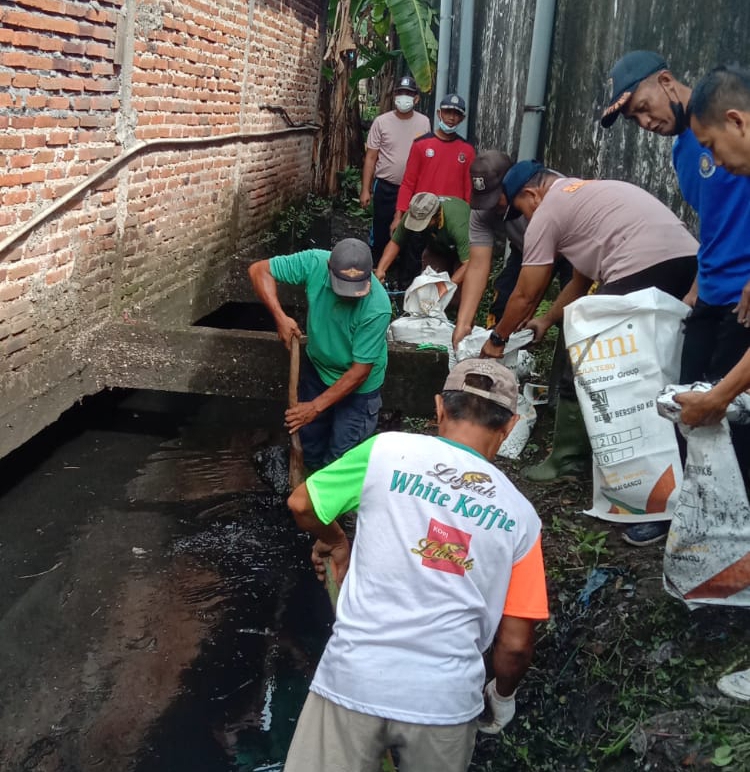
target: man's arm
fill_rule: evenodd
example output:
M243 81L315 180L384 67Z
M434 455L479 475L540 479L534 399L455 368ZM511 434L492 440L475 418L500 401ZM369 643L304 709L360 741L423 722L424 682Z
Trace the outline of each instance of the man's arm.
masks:
M503 615L497 631L492 659L497 694L507 697L513 694L530 664L534 652L535 620Z
M728 374L708 392L686 392L675 395L675 401L682 405L681 421L689 426L706 425L719 423L724 416L729 403L738 395L750 387L750 349Z
M400 252L400 246L395 240L391 239L386 246L374 271L375 276L381 283L384 282L387 270L398 256Z
M553 263L545 265L530 265L522 266L515 288L508 301L502 318L495 327L496 334L506 339L522 325L528 321L535 311L545 292L553 274ZM505 346L495 346L489 339L484 345L480 355L484 357L501 357Z
M368 207L371 201L372 187L375 167L379 152L378 149L367 147L363 167L361 184L360 203L363 209Z
M371 372L373 365L355 362L335 382L313 400L309 402L301 402L285 411L285 424L291 434L313 421L318 415L334 404L355 391L366 381Z
M593 281L573 268L572 278L561 291L554 302L543 316L531 319L526 326L534 331L534 342L540 341L551 326L562 320L565 306L587 293L591 287Z
M467 335L471 333L477 309L488 282L491 267L492 253L492 246L472 246L470 248L470 256L465 269L462 286L460 303L452 341L454 350Z
M529 619L511 616L504 614L497 630L492 662L495 676L486 686L484 691L486 711L488 719L480 718L478 728L484 733L497 734L511 721L515 714L515 692L531 661L534 649L534 633L536 621Z
M322 582L325 578L325 567L324 558L330 557L335 567L335 581L340 584L349 566L350 545L343 530L336 521L326 524L320 521L315 512L306 483L303 483L296 487L288 499L287 503L299 528L312 534L317 540L313 548L312 560L316 573Z
M252 263L248 269L249 278L257 295L271 313L277 326L278 335L288 350L291 346L291 340L293 336L300 338L302 334L297 322L285 313L278 298L277 283L270 270L270 260L263 260Z

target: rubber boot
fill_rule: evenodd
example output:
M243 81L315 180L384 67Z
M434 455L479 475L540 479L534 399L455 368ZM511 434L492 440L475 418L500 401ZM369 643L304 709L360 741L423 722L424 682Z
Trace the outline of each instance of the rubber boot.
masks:
M552 450L546 460L538 465L522 469L522 475L528 480L539 483L550 483L568 479L578 479L590 470L591 460L591 450L583 418L577 401L559 397L556 414Z

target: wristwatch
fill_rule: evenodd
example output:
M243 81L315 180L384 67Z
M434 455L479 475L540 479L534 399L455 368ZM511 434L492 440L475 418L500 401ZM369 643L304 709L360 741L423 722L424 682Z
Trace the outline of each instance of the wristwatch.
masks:
M501 337L494 329L490 333L489 338L490 342L495 346L500 347L504 347L507 343L509 339Z

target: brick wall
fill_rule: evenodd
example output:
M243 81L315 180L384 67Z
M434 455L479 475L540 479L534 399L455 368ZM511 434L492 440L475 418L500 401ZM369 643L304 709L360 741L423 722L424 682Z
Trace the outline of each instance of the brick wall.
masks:
M74 337L116 315L136 316L161 299L199 286L204 275L249 243L277 210L309 189L314 136L310 131L210 144L137 146L142 142L200 139L241 132L253 134L285 129L283 119L259 105L282 106L295 123L316 122L321 50L321 0L194 0L139 2L133 0L19 0L0 9L0 242L9 237L65 194L124 153L131 157L0 254L0 395L26 390L49 370L49 362L70 348Z

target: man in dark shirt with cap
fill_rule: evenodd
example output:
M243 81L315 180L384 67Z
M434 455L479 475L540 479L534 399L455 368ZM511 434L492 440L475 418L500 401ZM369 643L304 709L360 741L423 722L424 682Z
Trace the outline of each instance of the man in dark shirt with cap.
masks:
M510 210L502 186L504 176L513 163L508 154L493 149L478 154L470 168L472 187L470 203L471 209L469 229L470 257L464 273L460 303L452 342L455 348L472 330L477 309L487 285L492 263L493 247L498 239L506 239L509 247L503 268L494 281L494 296L488 312L487 324L491 327L503 316L506 304L516 284L521 267L524 235L529 221L517 212ZM563 256L555 262L555 274L559 278L561 289L571 279L572 267Z
M391 318L390 300L380 282L372 277L372 256L368 246L358 239L343 239L331 252L314 249L251 263L249 275L257 295L273 315L280 338L289 350L293 337L301 338L302 333L296 321L285 313L278 298L277 282L305 286L308 305L306 356L302 359L299 389L299 403L285 412L285 424L291 434L299 430L306 466L313 471L330 462L371 435L375 430L381 402L380 390L384 379L387 362L386 332Z
M406 216L400 221L375 270L375 276L382 280L392 263L415 236L422 236L421 270L428 266L439 272L447 271L456 284L462 284L464 266L469 257L469 244L468 240L470 207L464 200L455 197L441 196L422 191L412 198Z

